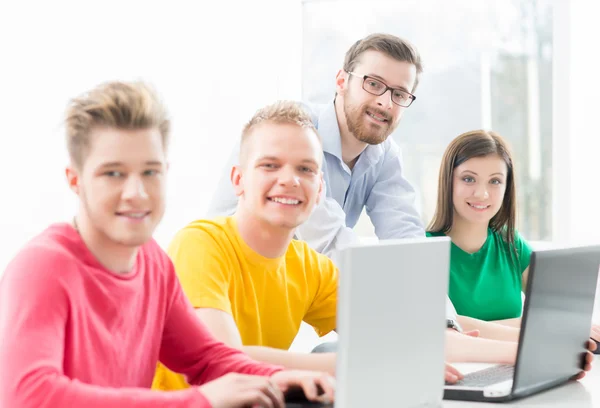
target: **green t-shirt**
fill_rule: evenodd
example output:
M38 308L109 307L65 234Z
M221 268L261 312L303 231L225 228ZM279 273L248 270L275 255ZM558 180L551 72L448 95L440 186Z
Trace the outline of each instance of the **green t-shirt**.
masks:
M471 255L452 243L451 250L449 289L449 296L458 314L486 321L506 319L520 317L522 308L522 274L530 263L531 248L523 238L515 231L515 239L516 257L513 249L511 255L509 245L498 232L488 229L488 237L481 249ZM443 233L428 232L426 236L443 236Z

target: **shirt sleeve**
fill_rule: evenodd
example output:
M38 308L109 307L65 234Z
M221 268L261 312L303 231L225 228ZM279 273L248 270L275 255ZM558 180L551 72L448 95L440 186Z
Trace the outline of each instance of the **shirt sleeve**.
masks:
M240 350L229 347L214 338L206 327L196 315L194 309L184 294L173 270L171 282L172 292L172 298L166 318L160 353L160 361L168 368L185 376L189 384L200 385L232 372L252 375L269 376L281 370L281 367L254 361Z
M377 236L381 239L393 239L417 237L423 237L425 233L423 224L415 206L415 191L411 184L404 178L399 147L392 141L384 156L384 161L378 177L366 201L366 210L373 224Z
M72 263L70 259L42 248L31 248L18 255L5 271L0 288L0 357L3 367L0 371L0 406L20 408L99 408L110 407L147 408L188 407L192 406L210 408L210 403L196 388L170 393L158 393L145 388L113 388L84 383L66 376L63 370L66 323L69 317L69 286L68 271Z
M515 239L514 243L517 251L518 256L518 260L520 267L520 272L521 274L529 267L532 249L528 242L517 232L515 232Z
M175 270L185 294L194 308L215 308L232 315L231 303L228 294L232 268L230 264L231 258L216 239L208 232L202 229L186 228L179 232L174 239L168 249L168 253L174 265Z
M338 275L338 270L332 261L324 255L318 253L307 246L305 249L309 254L309 259L306 264L309 269L306 274L313 277L310 284L315 285L314 291L315 295L313 300L303 320L312 326L316 331L319 336L323 336L336 328Z

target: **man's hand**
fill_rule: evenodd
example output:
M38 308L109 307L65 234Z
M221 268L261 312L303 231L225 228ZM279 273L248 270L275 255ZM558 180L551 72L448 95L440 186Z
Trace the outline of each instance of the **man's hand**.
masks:
M457 370L457 369L450 365L446 363L445 374L445 381L450 384L456 383L459 379L460 380L465 377Z
M584 364L583 371L578 374L574 379L579 380L585 377L587 371L590 371L592 367L592 363L594 359L594 355L591 353L596 350L596 345L594 341L590 340L588 342L588 350L585 355L584 360Z
M284 397L282 391L276 386L272 380L267 377L230 373L203 385L198 388L210 402L213 408L242 408L252 406L256 406L272 408L285 408Z
M293 387L300 387L303 391L306 398L310 401L325 403L330 403L334 401L335 393L335 379L327 373L321 372L298 370L285 370L274 374L270 380L284 393Z

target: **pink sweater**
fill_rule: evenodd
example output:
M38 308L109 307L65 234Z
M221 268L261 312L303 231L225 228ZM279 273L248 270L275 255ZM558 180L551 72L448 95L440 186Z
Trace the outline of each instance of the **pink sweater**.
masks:
M251 361L246 355L215 340L199 320L183 293L167 255L152 241L140 248L134 269L128 274L119 276L103 268L87 248L75 230L69 224L55 224L32 240L9 265L0 283L0 407L5 408L210 407L210 403L196 387L177 392L158 392L149 390L158 360L174 371L183 373L191 384L202 384L230 372L263 375L271 375L281 368Z

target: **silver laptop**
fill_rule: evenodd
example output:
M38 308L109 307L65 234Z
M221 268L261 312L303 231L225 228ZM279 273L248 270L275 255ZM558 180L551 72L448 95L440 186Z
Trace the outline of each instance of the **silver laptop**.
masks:
M336 406L346 408L362 408L396 404L400 398L403 408L441 406L444 380L444 347L446 324L446 297L448 286L450 241L447 237L383 241L377 244L351 247L340 253L340 284L338 294L337 327L339 338L336 374L337 379Z
M516 363L515 367L509 366L496 366L469 374L456 385L445 385L444 399L501 402L523 397L563 384L581 371L586 345L589 338L600 263L600 246L574 248L538 250L532 253Z

